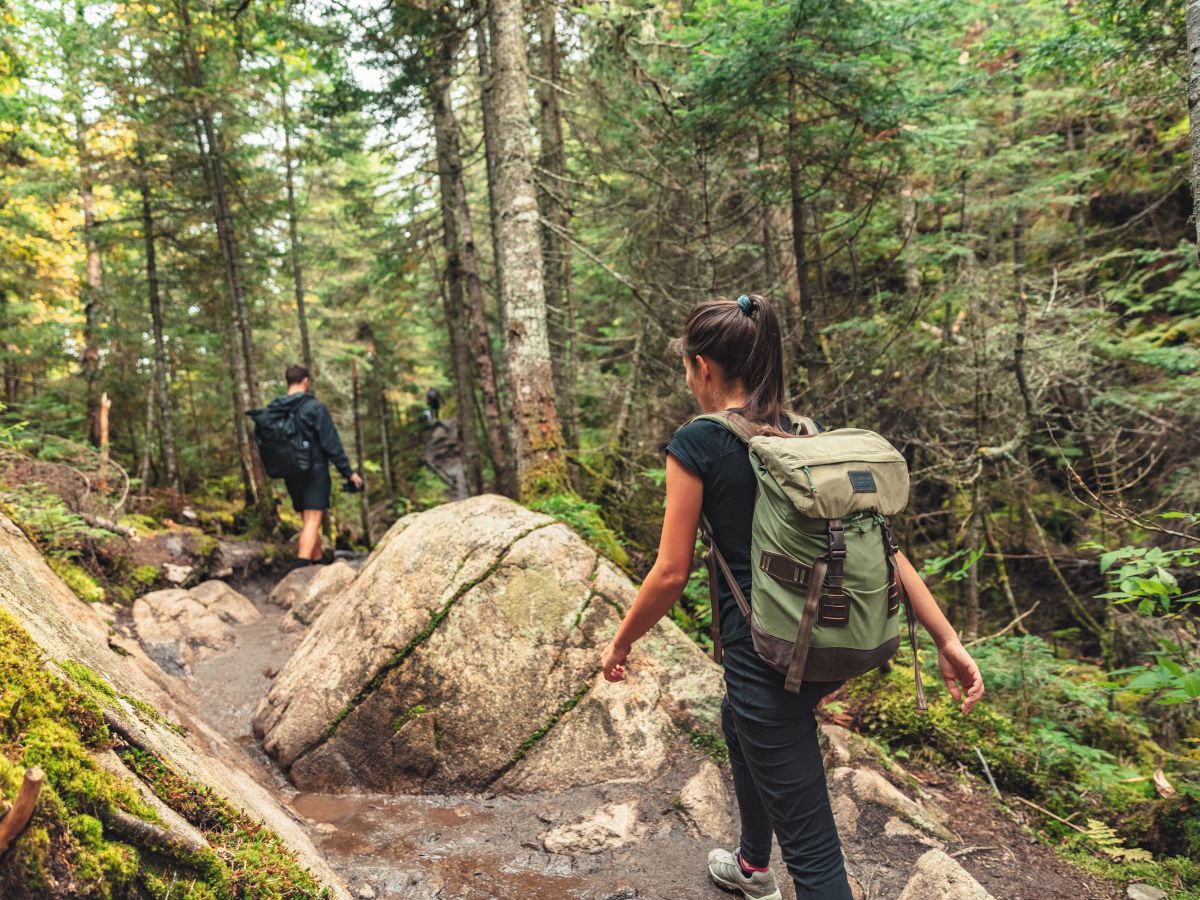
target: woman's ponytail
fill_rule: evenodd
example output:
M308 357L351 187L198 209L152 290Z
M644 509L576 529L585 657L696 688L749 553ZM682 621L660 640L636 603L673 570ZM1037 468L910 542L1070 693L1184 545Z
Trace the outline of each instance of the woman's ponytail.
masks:
M749 396L741 413L754 422L778 429L783 410L784 384L782 339L778 316L773 305L764 296L756 295L741 295L736 301L722 298L700 304L691 311L678 346L681 353L691 359L701 355L719 364L728 380L741 380Z

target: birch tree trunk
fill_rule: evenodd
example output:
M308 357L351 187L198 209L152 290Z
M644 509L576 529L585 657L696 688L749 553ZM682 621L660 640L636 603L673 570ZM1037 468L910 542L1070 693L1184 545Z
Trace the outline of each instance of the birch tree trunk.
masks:
M512 431L519 499L561 490L567 486L565 455L555 397L548 336L539 219L529 150L528 67L521 0L492 0L488 7L492 57L491 98L496 125L495 210L501 278L501 305L504 309Z
M538 85L540 147L538 189L538 206L543 220L542 243L545 268L545 291L552 365L565 446L578 448L575 408L575 320L570 241L571 210L564 146L561 108L559 103L560 55L556 27L556 0L540 0L538 5L539 51L542 79Z
M1187 98L1190 122L1190 142L1192 169L1193 217L1198 239L1198 252L1200 252L1200 0L1186 0L1185 13L1188 67Z
M177 449L167 379L169 367L165 341L163 308L159 287L152 202L146 167L144 149L139 139L136 145L137 181L141 202L146 271L154 348L154 396L157 402L164 475L168 486L177 493L181 488ZM148 412L147 446L152 441L149 427L150 417Z

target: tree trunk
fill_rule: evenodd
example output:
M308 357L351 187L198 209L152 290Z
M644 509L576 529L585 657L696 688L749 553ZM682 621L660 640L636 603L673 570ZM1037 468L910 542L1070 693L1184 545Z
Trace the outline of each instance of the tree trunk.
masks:
M160 293L156 258L154 225L150 189L147 176L144 150L139 138L136 144L137 180L141 201L146 270L154 349L153 393L157 400L164 474L168 487L175 491L182 491L168 385L168 359L165 342L163 307ZM147 444L151 444L151 432L147 430Z
M244 480L246 503L257 506L264 502L262 487L266 484L266 477L259 458L252 448L245 412L251 408L246 370L232 298L226 293L227 307L215 317L224 320L226 327L226 349L229 362L234 432ZM203 178L212 196L212 173L204 154L202 133L200 124L198 120L194 124L197 146L201 154Z
M1012 241L1013 262L1012 267L1013 284L1016 306L1016 326L1013 356L1014 372L1022 399L1027 426L1032 432L1036 427L1036 411L1025 368L1025 360L1028 326L1028 300L1025 283L1026 252L1025 247L1025 211L1018 201L1014 214ZM1013 98L1013 145L1018 145L1020 141L1020 125L1023 112L1023 80L1018 67L1014 73ZM1023 168L1018 168L1015 173L1017 182L1014 186L1014 194L1025 188ZM1021 60L1020 54L1015 54L1013 65L1019 67Z
M456 412L464 466L470 491L476 494L482 492L482 467L476 435L474 379L469 348L468 324L464 316L465 303L456 186L462 179L457 127L450 104L450 64L454 57L452 38L447 35L441 39L434 55L434 69L429 89L434 129L443 225L443 242L445 258L445 279L443 300L456 392Z
M86 256L85 277L80 286L81 302L84 313L84 345L82 361L82 372L86 385L86 415L88 439L95 447L100 444L99 425L100 391L99 376L101 364L99 341L99 321L101 294L101 264L99 248L96 239L96 224L91 163L86 140L86 129L81 108L76 113L76 146L79 166L80 196L83 218L82 233Z
M901 184L900 197L900 205L902 236L904 246L902 257L906 293L911 297L916 295L920 289L921 277L920 270L916 263L915 240L916 236L917 208L915 198L915 188L911 178L905 178ZM944 334L948 335L950 325L948 319L944 324Z
M435 88L443 91L440 100L430 99L436 113L444 116L441 126L445 144L446 166L444 176L448 177L457 237L458 261L465 291L466 332L479 383L485 436L498 492L515 497L516 488L509 441L503 420L497 368L489 335L484 292L479 272L479 264L461 159L458 124L451 105L450 80L457 49L456 40L447 34L441 40L435 54L437 81ZM439 179L444 177L439 163Z
M100 459L97 486L100 491L105 491L107 487L107 475L110 456L110 429L109 416L112 402L105 392L100 395L97 415L98 425Z
M355 441L356 469L359 473L365 473L362 424L360 416L360 378L358 361L356 357L352 362L352 409ZM359 491L360 514L365 544L369 547L373 546L373 538L371 529L368 485L364 477L362 486Z
M287 85L285 77L281 84L281 114L284 142L285 184L289 233L290 257L303 363L314 379L316 374L312 357L305 303L305 291L300 252L294 181L294 161L291 145L291 130L287 97Z
M144 497L148 494L153 444L153 436L155 424L156 390L156 372L147 391L145 410L144 444L141 456L138 473L139 482L138 497Z
M1187 99L1190 121L1190 142L1192 170L1193 216L1198 238L1198 251L1200 251L1200 0L1186 0L1185 14L1188 61Z
M538 213L529 150L528 72L521 0L492 0L488 7L492 55L491 101L495 117L497 154L494 179L502 306L505 311L512 432L519 498L523 499L566 489L567 481L561 429L556 406L548 336Z
M502 281L497 218L498 214L495 190L495 170L499 152L497 146L497 126L494 108L492 67L489 43L485 22L486 11L482 0L476 3L476 22L475 27L476 49L481 89L483 134L484 141L489 207L489 222L492 244L494 273L497 301L501 322L502 351L505 336L503 303L499 303L500 287Z
M184 47L184 61L196 98L192 103L193 126L204 179L213 209L229 304L228 331L231 371L234 381L235 429L247 490L247 499L258 506L261 525L268 530L274 530L277 523L270 484L258 454L252 449L245 412L261 404L251 325L244 296L240 257L226 183L221 140L205 95L206 88L203 70L193 39L188 0L179 0L178 9Z
M389 503L395 503L397 496L392 462L390 408L386 394L385 383L382 372L377 368L376 372L377 388L375 392L377 403L377 414L379 422L381 449L381 467L383 475L386 494Z
M799 304L798 317L801 328L801 353L808 375L810 393L820 380L821 356L818 344L814 305L809 279L807 249L806 204L802 184L802 164L800 146L797 82L794 73L788 72L788 144L787 153L793 241Z
M556 0L542 0L538 3L539 47L542 79L538 85L540 147L538 188L537 195L540 214L543 220L542 243L545 271L545 299L548 317L548 333L555 386L565 446L578 449L575 403L575 320L570 242L571 212L558 85L560 80L560 54L556 30Z

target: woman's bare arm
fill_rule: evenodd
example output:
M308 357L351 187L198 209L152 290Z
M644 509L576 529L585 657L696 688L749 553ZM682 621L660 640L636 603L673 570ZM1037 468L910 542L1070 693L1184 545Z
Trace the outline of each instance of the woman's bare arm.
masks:
M952 697L962 703L962 713L966 715L984 694L984 682L978 666L963 646L957 634L919 574L903 554L896 554L897 570L908 595L915 616L933 638L938 650L939 669Z
M633 643L651 629L679 599L690 575L703 498L703 481L672 456L668 455L666 463L666 500L663 526L658 555L652 568L640 587L636 599L626 614L615 636L603 653L602 667L606 680L619 681L625 678L625 662Z

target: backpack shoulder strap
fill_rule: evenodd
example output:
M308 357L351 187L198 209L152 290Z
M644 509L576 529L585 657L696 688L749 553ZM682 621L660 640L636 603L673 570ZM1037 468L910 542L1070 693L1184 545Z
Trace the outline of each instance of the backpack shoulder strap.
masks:
M719 412L702 414L691 418L688 423L705 420L715 422L726 428L744 443L748 444L751 439L763 433L761 427L751 422L740 414L728 410Z
M813 419L788 410L784 413L793 425L795 433L802 436L812 436L818 434L819 430L816 425Z

